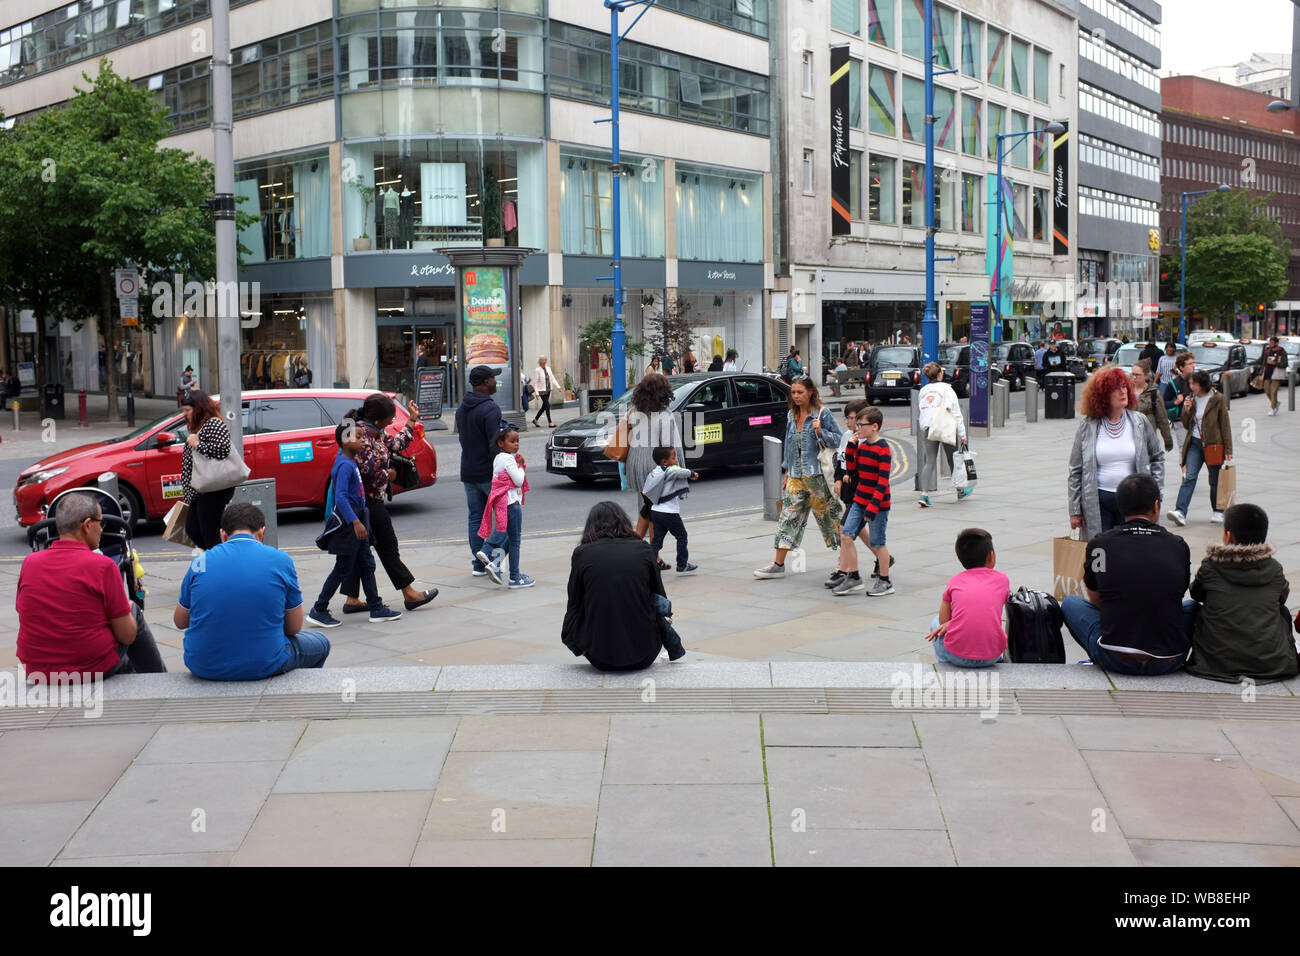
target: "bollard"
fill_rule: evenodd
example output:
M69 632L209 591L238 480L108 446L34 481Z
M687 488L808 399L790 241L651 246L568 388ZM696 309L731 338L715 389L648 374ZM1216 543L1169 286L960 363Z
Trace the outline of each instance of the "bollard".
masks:
M78 399L78 428L84 428L88 427L88 418L86 390L83 388L79 390Z
M114 500L121 501L118 479L116 472L108 471L99 475L94 484L100 489L106 492L112 496Z
M1288 411L1295 411L1296 405L1295 398L1297 374L1295 370L1288 370Z
M990 407L990 427L1004 427L1006 422L1006 410L1008 406L1007 396L1009 387L1007 380L999 380L992 388Z
M909 395L910 416L909 421L909 434L913 436L917 436L919 441L919 390L913 389Z
M1025 383L1024 393L1025 411L1025 422L1036 422L1038 419L1038 403L1039 387L1036 379L1027 379Z
M763 514L765 520L778 520L780 516L783 490L782 483L783 440L770 435L765 435L763 441Z
M20 417L20 400L13 399L10 406L13 413L15 431L21 430ZM1294 400L1292 399L1292 410L1294 407ZM1292 389L1292 396L1294 393L1294 389Z
M1225 409L1230 410L1232 398L1231 393L1231 381L1226 378L1221 378L1221 395L1223 399Z

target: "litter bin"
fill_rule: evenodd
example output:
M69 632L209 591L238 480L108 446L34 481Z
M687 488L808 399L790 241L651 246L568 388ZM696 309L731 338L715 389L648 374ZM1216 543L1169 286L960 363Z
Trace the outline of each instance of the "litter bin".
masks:
M1071 372L1053 372L1046 376L1046 387L1044 403L1044 418L1049 419L1073 419L1075 415L1075 391L1076 379Z
M275 478L248 479L234 488L231 503L250 503L260 508L266 518L266 528L263 543L278 550L278 531Z
M65 417L64 392L64 385L51 383L44 386L42 396L42 418L62 419Z

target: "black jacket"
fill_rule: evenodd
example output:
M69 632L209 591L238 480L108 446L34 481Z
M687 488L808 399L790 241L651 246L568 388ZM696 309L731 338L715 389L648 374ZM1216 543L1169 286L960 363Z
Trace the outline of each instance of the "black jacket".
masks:
M492 466L497 450L495 443L502 419L501 409L491 396L470 391L456 410L455 423L461 446L460 478L462 482L483 483L492 481Z
M623 667L643 661L657 653L662 644L653 595L665 593L653 550L647 542L634 538L612 538L580 546L573 551L568 588L568 604L562 627L562 641L577 657L585 654L607 667Z
M1139 360L1148 359L1151 365L1151 373L1153 376L1158 367L1159 361L1164 353L1158 347L1144 347L1139 356Z

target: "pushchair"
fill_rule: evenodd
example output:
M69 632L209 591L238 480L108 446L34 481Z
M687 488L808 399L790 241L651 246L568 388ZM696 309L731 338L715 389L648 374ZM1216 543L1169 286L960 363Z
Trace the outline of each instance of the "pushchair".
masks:
M34 552L45 550L53 541L58 540L57 513L59 502L69 494L78 493L88 494L95 498L101 507L103 520L99 551L114 561L122 575L124 587L129 598L143 610L146 591L142 583L143 571L132 545L132 529L124 519L121 505L112 495L100 488L88 486L66 490L55 497L47 509L47 517L27 529L28 542Z

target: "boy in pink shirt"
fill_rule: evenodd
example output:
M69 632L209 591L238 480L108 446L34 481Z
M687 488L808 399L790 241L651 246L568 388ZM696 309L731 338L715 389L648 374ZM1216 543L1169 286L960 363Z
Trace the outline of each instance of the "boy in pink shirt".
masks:
M926 640L934 642L936 660L961 667L986 667L997 663L1006 649L1007 638L1002 626L1003 609L1009 597L1009 578L995 569L996 558L991 535L983 529L966 529L958 535L955 546L957 557L965 570L951 578L943 594L939 615L933 619Z

